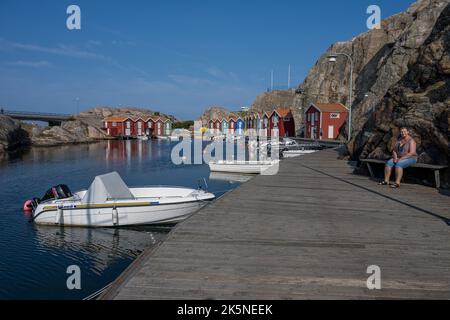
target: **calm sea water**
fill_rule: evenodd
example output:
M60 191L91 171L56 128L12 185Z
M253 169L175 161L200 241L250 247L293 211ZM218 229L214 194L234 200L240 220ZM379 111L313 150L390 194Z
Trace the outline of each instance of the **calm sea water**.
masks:
M236 187L239 183L222 176L210 178L208 165L175 166L170 159L170 152L174 144L162 141L106 141L94 144L66 146L49 148L34 148L20 154L0 159L0 299L82 299L110 283L146 248L162 241L170 230L170 227L144 227L113 229L67 228L40 226L30 223L28 217L22 212L23 201L36 197L41 197L50 186L62 183L66 184L74 191L87 188L95 176L113 171L117 171L129 186L160 185L173 185L197 188L199 179L206 178L210 191L219 196ZM66 284L67 279L70 275L66 272L69 265L78 265L81 270L81 290L68 290Z

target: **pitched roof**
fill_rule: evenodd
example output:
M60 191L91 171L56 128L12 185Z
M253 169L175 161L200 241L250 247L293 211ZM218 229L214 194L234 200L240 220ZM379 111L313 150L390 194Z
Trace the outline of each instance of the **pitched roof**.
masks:
M122 116L117 116L113 117L109 117L104 119L104 121L109 122L122 122L127 120L131 118L130 117Z
M322 112L348 112L348 108L344 106L344 105L340 103L328 104L316 103L318 104L312 104L312 106L314 106Z
M290 112L291 114L291 110L287 108L277 108L277 109L273 111L275 112L281 117L285 117L289 115Z

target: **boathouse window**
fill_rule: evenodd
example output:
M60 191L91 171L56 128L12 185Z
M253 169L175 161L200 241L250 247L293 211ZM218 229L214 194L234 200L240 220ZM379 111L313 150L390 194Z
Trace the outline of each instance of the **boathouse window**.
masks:
M152 122L149 121L148 123L148 127L151 128L152 128Z
M161 123L158 123L158 129L162 128L161 127Z
M308 113L307 116L307 121L310 122L311 122L311 113Z
M318 121L319 117L319 112L316 112L315 115L315 120Z
M310 122L313 123L315 122L315 113L310 114L311 118L310 116Z
M117 127L117 122L112 122L112 126L115 127Z
M330 118L333 119L339 119L340 118L340 114L338 113L331 113Z

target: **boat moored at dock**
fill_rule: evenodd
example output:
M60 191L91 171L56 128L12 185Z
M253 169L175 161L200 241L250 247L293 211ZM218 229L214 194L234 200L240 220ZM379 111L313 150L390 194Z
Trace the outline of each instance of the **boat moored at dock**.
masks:
M97 227L110 227L157 224L176 223L185 219L202 207L209 201L215 198L214 194L201 190L178 187L154 187L128 188L116 171L95 178L89 189L72 194L67 186L61 185L51 188L42 199L35 198L32 202L33 209L32 220L38 224L72 226Z
M209 162L209 165L211 172L237 173L248 174L261 174L271 169L279 164L279 160L271 160L269 161L217 161Z

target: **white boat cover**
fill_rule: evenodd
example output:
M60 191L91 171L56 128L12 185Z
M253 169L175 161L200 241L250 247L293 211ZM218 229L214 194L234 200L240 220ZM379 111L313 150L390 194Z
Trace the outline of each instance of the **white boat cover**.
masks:
M98 176L96 177L84 196L81 202L85 204L98 203L103 203L109 200L115 200L134 199L133 195L118 173L116 172L112 172L107 174Z

